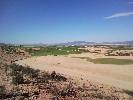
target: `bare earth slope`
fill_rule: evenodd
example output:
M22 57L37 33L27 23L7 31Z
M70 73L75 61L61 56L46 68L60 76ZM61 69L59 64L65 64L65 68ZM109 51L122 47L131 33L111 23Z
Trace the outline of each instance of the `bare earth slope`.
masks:
M15 63L22 65L28 65L32 67L32 68L49 71L55 71L58 73L59 73L72 77L76 79L81 79L87 81L85 80L90 80L113 86L118 87L123 89L127 89L132 91L133 89L133 69L133 65L118 65L100 64L94 64L85 60L77 58L74 58L62 56L42 56L40 57L34 57L18 61Z

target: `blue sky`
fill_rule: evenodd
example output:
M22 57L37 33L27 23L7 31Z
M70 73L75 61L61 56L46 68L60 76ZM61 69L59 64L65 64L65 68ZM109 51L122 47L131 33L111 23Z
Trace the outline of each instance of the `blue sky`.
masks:
M120 41L133 40L133 0L0 0L0 42L11 43L55 43L73 41L92 41L96 42L111 41Z

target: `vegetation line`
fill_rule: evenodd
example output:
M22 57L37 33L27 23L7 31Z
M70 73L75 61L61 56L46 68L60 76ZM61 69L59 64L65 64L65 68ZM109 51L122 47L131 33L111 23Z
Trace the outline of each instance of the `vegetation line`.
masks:
M92 59L88 57L76 57L74 58L86 59L88 61L92 62L96 64L108 64L121 65L128 65L133 64L133 60L129 59L123 59L109 58L100 58Z

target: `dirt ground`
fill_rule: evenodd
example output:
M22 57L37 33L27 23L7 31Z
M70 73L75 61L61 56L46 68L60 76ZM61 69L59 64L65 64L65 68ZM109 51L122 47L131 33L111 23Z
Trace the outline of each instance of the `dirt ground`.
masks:
M32 68L49 71L55 71L58 73L60 73L69 77L71 77L74 79L78 79L78 81L83 80L88 81L86 80L90 80L96 82L97 82L108 85L113 86L124 89L133 90L133 65L120 65L102 64L94 64L85 60L86 59L72 58L75 55L70 55L68 56L47 56L33 57L26 59L18 61L15 63L22 65L28 65L32 67Z

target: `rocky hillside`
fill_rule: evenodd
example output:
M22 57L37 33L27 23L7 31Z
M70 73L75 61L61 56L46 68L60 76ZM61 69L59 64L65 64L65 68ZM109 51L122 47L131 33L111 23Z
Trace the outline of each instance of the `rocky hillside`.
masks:
M0 49L0 61L3 63L10 64L17 60L20 60L26 58L30 56L28 53L28 52L25 51L24 48L18 48L18 47L3 45L5 46L1 46Z
M89 82L86 84L85 83L78 85L75 81L65 77L55 72L50 73L43 71L31 69L31 68L27 66L27 67L20 66L20 65L13 64L11 65L4 65L6 68L5 72L7 76L4 76L2 77L6 77L7 80L1 80L5 83L0 85L0 99L11 100L11 99L18 100L104 100L102 99L109 100L130 100L131 97L124 91L120 89L114 87L106 86L102 84L95 84L91 82L87 81ZM7 84L11 84L10 86Z

